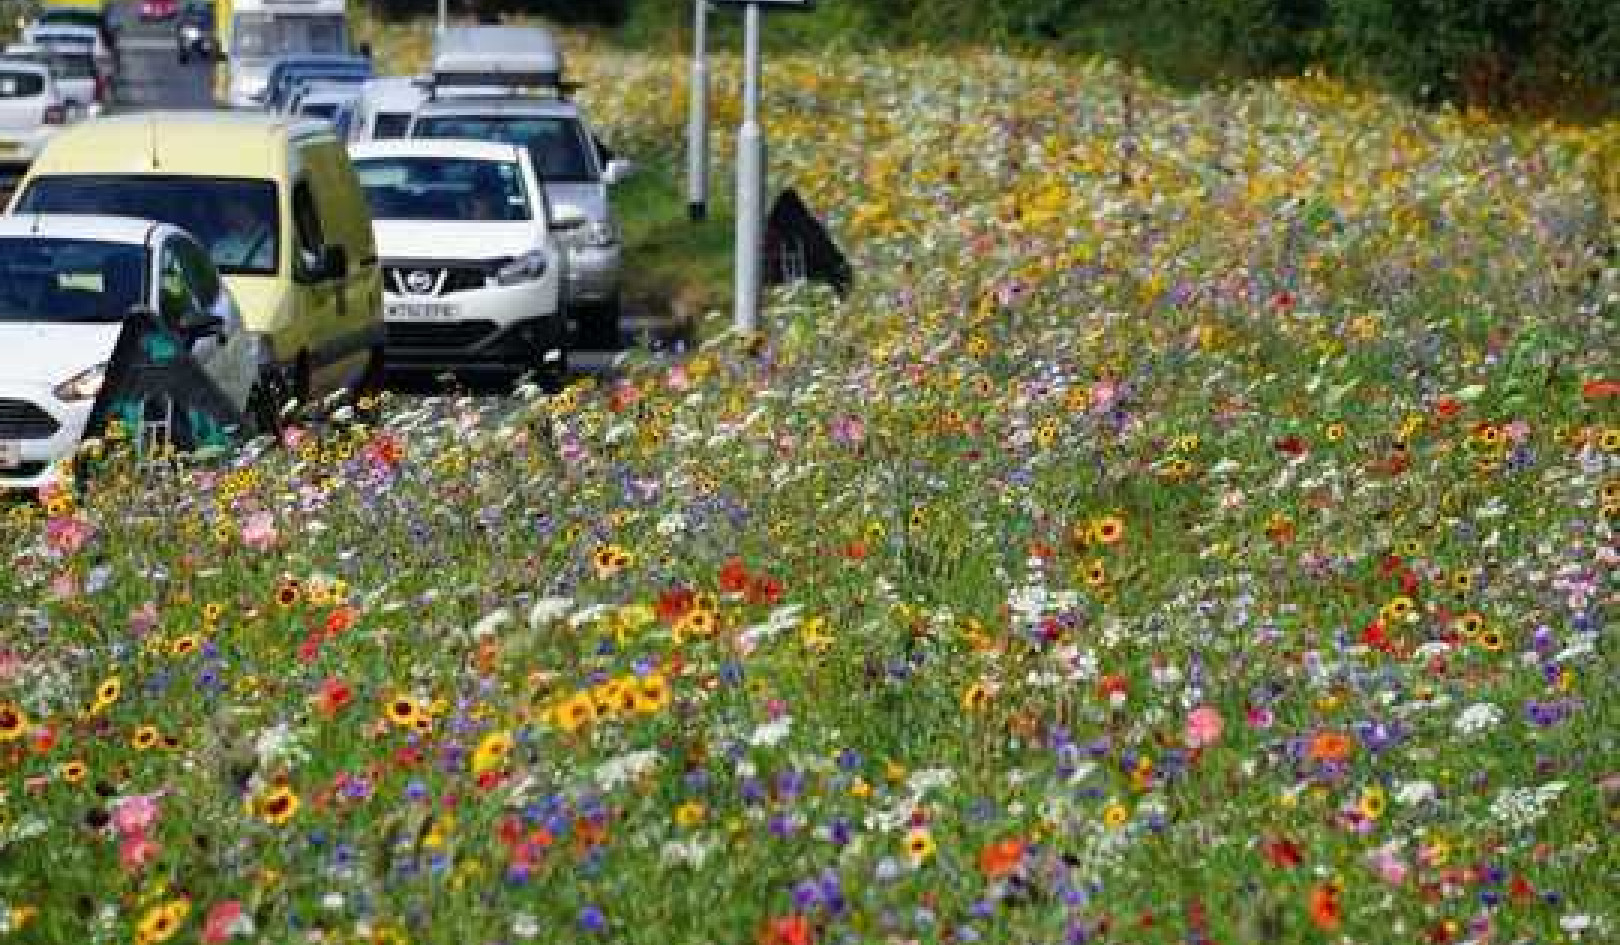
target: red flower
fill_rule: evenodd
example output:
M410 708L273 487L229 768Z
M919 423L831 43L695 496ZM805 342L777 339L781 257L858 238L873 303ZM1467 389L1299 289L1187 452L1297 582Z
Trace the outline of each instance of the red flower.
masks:
M1620 380L1612 380L1600 379L1585 381L1582 386L1582 396L1588 400L1602 400L1616 397L1620 397Z
M347 606L340 606L329 613L325 622L325 632L327 636L334 636L353 626L356 616L354 610Z
M350 703L352 696L352 689L345 683L336 677L328 677L322 682L319 693L316 699L318 710L325 716L329 718L335 715Z
M794 914L788 916L771 919L761 931L758 938L760 945L811 945L814 941L814 933L811 924L807 918L801 915Z
M1106 700L1117 694L1124 695L1128 693L1128 683L1123 675L1115 674L1104 674L1098 682L1098 692L1100 697Z
M1286 838L1275 838L1264 841L1262 845L1262 851L1267 860L1273 865L1282 868L1289 868L1299 866L1303 860L1302 851L1297 844Z
M866 544L858 539L847 544L841 553L848 559L857 561L865 559L869 553Z
M746 567L739 557L734 556L727 559L721 568L718 577L720 590L729 593L742 592L748 587L749 577Z
M1302 439L1297 436L1291 435L1280 440L1276 441L1274 445L1276 449L1294 457L1305 455L1306 447Z
M1393 648L1382 619L1376 619L1361 631L1361 640L1362 644L1385 653L1391 653Z
M747 602L751 604L767 604L773 606L778 603L782 595L783 587L780 581L768 575L763 575L749 580L747 587Z
M674 588L660 593L655 604L655 613L660 620L673 624L691 610L696 600L696 593L688 588Z
M1441 420L1448 420L1456 416L1462 410L1462 404L1453 397L1446 396L1437 401L1435 407L1435 413Z
M994 879L1004 877L1014 872L1018 867L1024 855L1024 844L1019 839L1008 839L989 844L981 850L978 861L981 871L989 878Z

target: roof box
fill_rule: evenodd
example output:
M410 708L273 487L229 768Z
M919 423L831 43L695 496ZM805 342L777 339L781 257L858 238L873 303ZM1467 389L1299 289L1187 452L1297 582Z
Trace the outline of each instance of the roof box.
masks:
M563 92L572 89L574 84L563 82L564 56L551 32L543 28L510 26L447 27L436 39L432 67L432 84L436 91L455 88L500 91L530 89Z

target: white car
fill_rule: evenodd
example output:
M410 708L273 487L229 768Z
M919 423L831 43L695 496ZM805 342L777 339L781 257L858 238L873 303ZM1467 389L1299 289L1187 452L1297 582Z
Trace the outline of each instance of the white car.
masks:
M558 379L566 368L567 328L560 301L566 263L545 192L524 147L485 141L400 139L351 145L349 154L370 206L383 273L387 362L391 368L536 373L548 380Z
M106 86L99 73L92 54L81 50L54 49L31 44L14 43L6 46L0 54L0 58L33 62L47 66L51 70L54 81L68 111L68 120L73 121L98 115L102 110L106 95Z
M55 23L36 23L23 30L22 42L29 44L67 52L89 53L97 66L98 74L105 83L113 81L115 69L115 56L98 30L94 27Z
M25 167L32 162L44 145L66 122L66 106L49 67L44 64L20 60L0 59L0 166Z
M33 214L0 218L0 488L37 488L57 479L57 463L76 451L127 313L137 306L149 306L166 325L206 325L206 331L188 331L198 363L236 408L245 409L257 369L253 348L234 301L206 253L186 232L163 223L114 217Z
M392 139L405 137L413 113L424 101L426 92L423 80L412 76L390 76L370 79L362 85L349 128L349 139L354 142Z
M304 85L294 94L286 110L288 114L322 119L335 124L339 111L357 97L359 87L357 83L347 83L316 81Z

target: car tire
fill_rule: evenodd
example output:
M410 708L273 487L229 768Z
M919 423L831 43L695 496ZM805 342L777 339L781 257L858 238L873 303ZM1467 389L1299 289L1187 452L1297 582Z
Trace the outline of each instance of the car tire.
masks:
M623 346L621 331L622 301L616 296L605 302L571 306L578 323L577 347L588 350L620 350Z

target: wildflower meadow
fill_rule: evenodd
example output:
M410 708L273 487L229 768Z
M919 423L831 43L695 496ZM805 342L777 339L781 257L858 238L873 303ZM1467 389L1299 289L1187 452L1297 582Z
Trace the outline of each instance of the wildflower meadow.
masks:
M921 52L777 58L765 72L773 185L797 187L851 256L857 285L844 300L808 285L774 291L757 338L718 333L689 352L630 355L612 378L502 397L386 395L372 412L337 411L219 462L136 468L117 458L90 484L9 503L0 534L0 940L23 942L632 943L1552 943L1620 940L1620 718L1614 622L1620 597L1620 277L1610 256L1619 129L1508 125L1468 112L1419 110L1315 76L1181 96L1110 63ZM580 45L586 96L620 151L650 157L679 147L685 62ZM716 145L727 154L736 110L733 62L721 63Z

